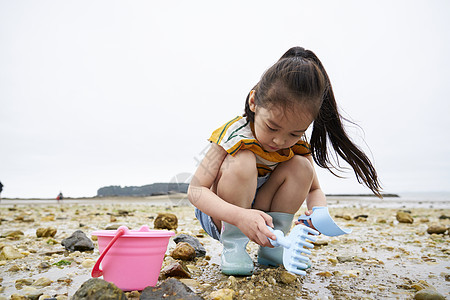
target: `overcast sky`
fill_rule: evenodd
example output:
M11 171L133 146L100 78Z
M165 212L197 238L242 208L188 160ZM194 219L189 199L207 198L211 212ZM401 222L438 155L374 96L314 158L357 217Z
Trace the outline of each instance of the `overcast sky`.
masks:
M449 98L450 76L450 1L109 1L0 1L0 180L4 185L3 197L55 197L61 191L68 197L94 196L100 187L111 185L130 186L169 181L179 173L194 173L212 131L235 116L242 114L246 95L267 68L292 46L302 46L315 52L322 61L331 79L338 104L345 115L363 128L349 127L354 140L366 150L376 166L386 192L427 191L450 191L450 111ZM370 191L360 186L350 172L347 179L338 179L324 171L317 170L325 193L357 193Z

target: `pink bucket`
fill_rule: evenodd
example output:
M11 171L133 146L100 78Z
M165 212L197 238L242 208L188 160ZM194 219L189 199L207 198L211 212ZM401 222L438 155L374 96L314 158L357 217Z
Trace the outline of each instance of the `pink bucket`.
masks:
M101 255L97 261L92 271L92 277L98 277L103 276L104 280L111 282L124 291L141 290L148 286L155 286L157 282L170 237L175 235L175 233L167 230L150 230L149 227L144 225L138 230L129 230L126 226L122 226L116 230L101 230L90 233L98 237L99 250ZM100 262L103 266L100 270Z

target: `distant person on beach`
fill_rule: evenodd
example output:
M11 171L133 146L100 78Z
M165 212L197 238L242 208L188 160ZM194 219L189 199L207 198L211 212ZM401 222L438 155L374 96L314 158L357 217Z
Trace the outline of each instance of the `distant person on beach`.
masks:
M3 185L0 181L0 202L1 200L1 194L3 189Z
M64 197L63 196L62 192L60 192L57 197L56 200L57 198L58 203L63 200Z
M245 249L249 239L259 244L258 259L259 264L276 266L282 264L283 248L273 248L268 239L276 239L275 235L268 230L266 225L287 233L291 228L294 216L306 199L307 215L311 215L313 206L327 206L326 198L321 188L313 166L313 162L333 173L334 166L329 157L336 154L351 166L359 181L365 184L375 195L380 196L381 189L376 170L369 159L349 138L342 123L343 119L339 113L329 78L321 62L313 52L300 47L290 49L271 67L263 74L259 82L251 90L246 98L244 115L234 118L213 132L209 139L211 145L191 181L188 193L189 200L196 207L195 214L205 231L212 237L222 242L221 271L229 275L250 275L255 265ZM312 132L308 143L305 132L312 125Z

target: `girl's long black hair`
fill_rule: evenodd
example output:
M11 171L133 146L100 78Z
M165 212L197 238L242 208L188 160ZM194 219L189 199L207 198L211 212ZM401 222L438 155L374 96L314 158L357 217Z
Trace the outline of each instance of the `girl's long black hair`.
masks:
M334 150L343 160L349 164L354 171L359 183L363 183L376 195L381 197L381 186L379 182L377 173L369 158L351 141L345 131L342 121L346 120L339 113L329 78L321 62L313 52L300 47L293 47L286 52L277 63L267 70L254 88L256 104L264 107L275 104L286 107L295 102L304 104L315 116L310 142L313 159L320 167L325 168L335 175L332 169L340 169L340 165L334 166L330 158L328 145L331 145ZM250 121L254 122L254 113L250 109L248 102L249 96L247 96L244 115Z

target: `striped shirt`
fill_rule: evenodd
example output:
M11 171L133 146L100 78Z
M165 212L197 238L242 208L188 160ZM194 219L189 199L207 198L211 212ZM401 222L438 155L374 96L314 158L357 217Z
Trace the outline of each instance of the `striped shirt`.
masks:
M251 151L255 154L258 172L258 176L263 176L273 171L278 164L292 158L295 154L302 155L307 155L311 153L309 144L305 141L301 140L291 147L277 152L269 152L263 149L262 147L255 137L253 132L253 124L242 117L238 116L214 131L209 139L209 141L217 144L233 156L241 149L246 149Z

